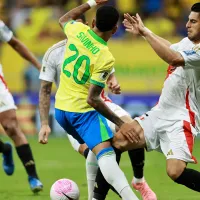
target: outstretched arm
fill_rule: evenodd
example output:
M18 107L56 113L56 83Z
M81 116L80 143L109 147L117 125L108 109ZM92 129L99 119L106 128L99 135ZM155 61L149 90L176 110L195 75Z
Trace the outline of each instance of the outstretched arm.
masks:
M124 123L116 114L109 109L109 108L100 97L101 91L102 93L103 88L99 86L91 84L89 91L89 95L87 101L88 104L90 105L101 114L108 119L117 125L117 126L121 127Z
M30 62L39 70L41 69L41 65L38 61L37 59L24 44L20 41L14 36L13 35L11 39L8 43L11 47L17 51L23 58Z
M137 35L140 35L144 37L151 46L155 52L156 52L159 57L169 64L175 67L182 66L186 65L185 64L184 58L182 56L179 52L176 52L171 49L170 48L166 41L164 42L162 41L165 41L151 32L145 27L140 23L140 18L138 14L136 17L132 16L132 18L129 14L125 14L125 18L129 23L127 26L125 20L125 26L127 31Z
M88 104L90 105L97 111L101 114L119 127L121 127L123 131L122 132L123 135L131 142L135 142L137 143L140 139L138 135L135 132L134 126L131 125L133 124L125 123L116 115L103 101L100 97L100 95L102 91L103 88L99 86L91 84L89 89L89 93L87 101Z
M59 19L59 24L60 22L61 27L65 27L64 26L67 22L71 20L75 20L91 8L91 7L102 4L107 2L109 0L88 0L87 3L85 3L73 9L68 12L63 16Z

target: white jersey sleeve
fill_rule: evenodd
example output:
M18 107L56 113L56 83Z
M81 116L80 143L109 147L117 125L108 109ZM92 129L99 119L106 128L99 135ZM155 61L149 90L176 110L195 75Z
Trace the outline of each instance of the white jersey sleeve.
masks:
M115 69L114 66L110 74L110 75L114 73L115 71Z
M196 47L196 45L193 49L184 51L179 51L179 52L183 57L185 61L185 68L190 68L190 69L194 68L192 69L196 68L200 68L200 46Z
M58 88L60 75L61 67L63 62L64 56L65 48L67 41L68 40L64 40L57 43L48 49L43 58L42 65L42 67L39 78L42 80L51 82L55 82Z
M175 50L173 51L177 51L179 46L179 43L174 43L176 44L172 44L170 47L170 49Z
M50 48L45 54L42 61L42 70L41 68L39 79L50 82L54 82L55 81L56 73L56 64L52 58L51 60L52 56L51 57L52 52Z
M0 41L7 42L9 42L13 36L13 32L5 25L3 21L0 20Z

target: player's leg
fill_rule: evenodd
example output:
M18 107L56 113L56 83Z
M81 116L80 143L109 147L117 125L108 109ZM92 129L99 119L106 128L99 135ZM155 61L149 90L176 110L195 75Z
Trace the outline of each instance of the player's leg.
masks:
M141 149L143 146L143 149L146 145L146 141L144 137L144 133L142 128L138 122L136 121L134 121L136 129L137 130L139 135L140 135L141 141L137 144L130 143L124 136L119 133L116 133L113 139L113 144L118 150L120 149L123 151L135 149ZM109 186L101 176L98 172L96 181L99 183L95 184L100 187L95 187L94 191L94 195L95 199L100 200L104 200L109 189ZM151 192L150 187L147 191L147 189L145 190L146 195L147 196L143 195L143 199L151 199L147 192L148 191L150 190ZM157 199L155 195L154 195L152 199Z
M31 148L25 136L22 132L20 128L16 117L16 113L15 109L11 109L0 113L0 122L2 126L7 134L13 141L15 145L17 153L26 170L27 173L30 186L33 192L37 192L41 190L42 190L43 185L42 184L39 180L36 170L35 162L32 153Z
M72 137L71 135L67 134L69 140L71 144L75 151L79 152L80 154L86 158L87 158L89 151L89 149L85 143L84 144L80 144L77 140Z
M184 161L175 159L171 159L167 160L167 173L170 178L177 183L185 186L195 191L200 192L200 172L197 171L193 169L187 168L186 167L187 164Z
M14 171L14 163L13 159L12 146L9 142L4 143L1 139L0 142L0 153L4 154L3 155L3 168L6 174L8 175L12 175Z
M132 166L134 176L132 180L132 184L133 188L140 192L141 196L142 196L143 200L155 200L157 199L156 195L149 186L146 181L144 177L144 171L145 155L144 148L138 148L140 149L136 149L130 150L128 152L129 156ZM132 122L132 118L128 115L125 115L121 117L122 120L126 122Z
M86 174L87 178L88 194L88 200L92 200L93 196L93 192L95 185L95 180L97 175L98 167L98 163L96 157L96 155L91 151L89 151L86 161Z
M83 138L90 149L92 149L93 153L96 155L99 167L104 177L108 183L112 185L122 198L126 200L131 199L138 199L131 189L124 174L119 167L118 163L116 161L116 154L109 140L113 137L113 133L112 132L108 126L106 119L101 115L95 111L90 113L93 117L88 116L85 120L89 120L87 131L88 129L88 134L84 137ZM96 137L93 137L93 140L89 139L95 134L93 133L96 132Z
M161 148L167 159L167 173L169 177L177 183L180 184L184 185L189 188L198 192L200 192L200 172L197 171L192 169L186 168L188 162L189 163L195 163L196 159L192 156L192 152L194 144L194 136L197 134L196 131L189 122L185 121L179 121L174 124L168 127L173 127L172 131L171 131L161 135ZM170 139L166 140L166 137Z
M200 192L200 172L197 171L193 169L187 168L186 167L187 163L181 160L174 159L171 159L167 160L167 173L170 178L177 183L185 186L195 191Z
M98 164L107 182L111 184L118 192L122 196L124 200L139 200L132 191L128 183L124 174L119 167L116 161L115 153L109 141L113 136L111 131L108 126L105 118L95 111L80 114L80 113L63 112L63 111L56 109L55 115L57 120L63 128L64 125L67 129L66 131L70 134L70 127L65 124L67 123L77 130L78 136L82 138L87 145L93 152L97 156ZM73 135L75 139L77 135ZM65 118L65 120L62 119Z
M133 183L133 187L140 192L143 198L147 200L150 199L152 200L157 199L155 194L148 185L143 176L144 158L144 148L139 148L141 149L136 149L130 150L128 151L132 166L134 174ZM98 171L96 179L96 182L94 192L94 197L99 200L105 199L109 189L110 189L110 185L106 182L102 175L100 171ZM115 106L117 108L115 111L116 114L121 117L122 120L126 122L131 122L133 121L131 117L121 108L119 106ZM111 127L113 132L117 131L119 129L112 125L114 124L109 122L109 126ZM117 160L119 163L121 153L118 151L116 152ZM125 114L127 115L122 115Z
M116 193L121 199L121 197L118 193L105 179L102 173L101 174L101 170L98 168L97 174L95 180L95 184L93 198L87 200L95 199L96 200L105 200L108 193L109 189L113 189L111 190ZM121 157L121 153L123 153L119 150L113 147L115 151L116 155L116 160L118 164L119 164Z

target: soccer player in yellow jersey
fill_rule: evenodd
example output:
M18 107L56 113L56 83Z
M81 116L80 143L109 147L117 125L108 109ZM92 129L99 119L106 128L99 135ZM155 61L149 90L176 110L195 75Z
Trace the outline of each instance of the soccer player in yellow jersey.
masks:
M98 164L106 180L114 187L124 200L136 200L138 199L132 191L123 173L120 169L116 161L116 156L114 150L111 145L111 139L114 137L108 125L106 119L107 118L118 126L126 128L127 131L122 133L131 141L138 142L139 138L134 135L134 130L131 124L125 123L114 113L109 109L100 97L100 94L104 87L109 74L112 70L115 61L107 46L107 42L116 31L119 14L115 8L108 6L103 6L97 10L96 17L93 21L92 28L81 23L74 21L81 15L93 6L107 2L107 0L89 0L88 2L70 11L62 17L60 19L60 23L68 39L64 60L61 71L60 84L56 96L55 112L56 118L60 125L81 144L86 143L96 156L98 161Z

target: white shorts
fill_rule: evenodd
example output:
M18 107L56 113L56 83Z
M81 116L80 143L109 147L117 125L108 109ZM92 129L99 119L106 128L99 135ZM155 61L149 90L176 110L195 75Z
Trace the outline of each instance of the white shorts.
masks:
M15 109L17 109L16 104L15 106L14 100L11 94L7 89L3 89L3 92L1 89L0 94L0 113L10 110Z
M122 108L116 104L108 101L106 102L105 102L108 107L119 117L128 116L130 116L130 114ZM110 127L114 135L116 132L116 125L112 122L107 119L108 126Z
M182 160L188 163L196 163L196 159L192 156L192 152L194 144L194 139L197 134L197 132L195 128L191 125L191 123L184 120L168 120L160 119L159 116L159 112L153 110L148 112L140 117L135 118L142 127L144 131L144 135L146 140L147 150L147 151L156 150L161 152L165 155L167 159L175 159Z

